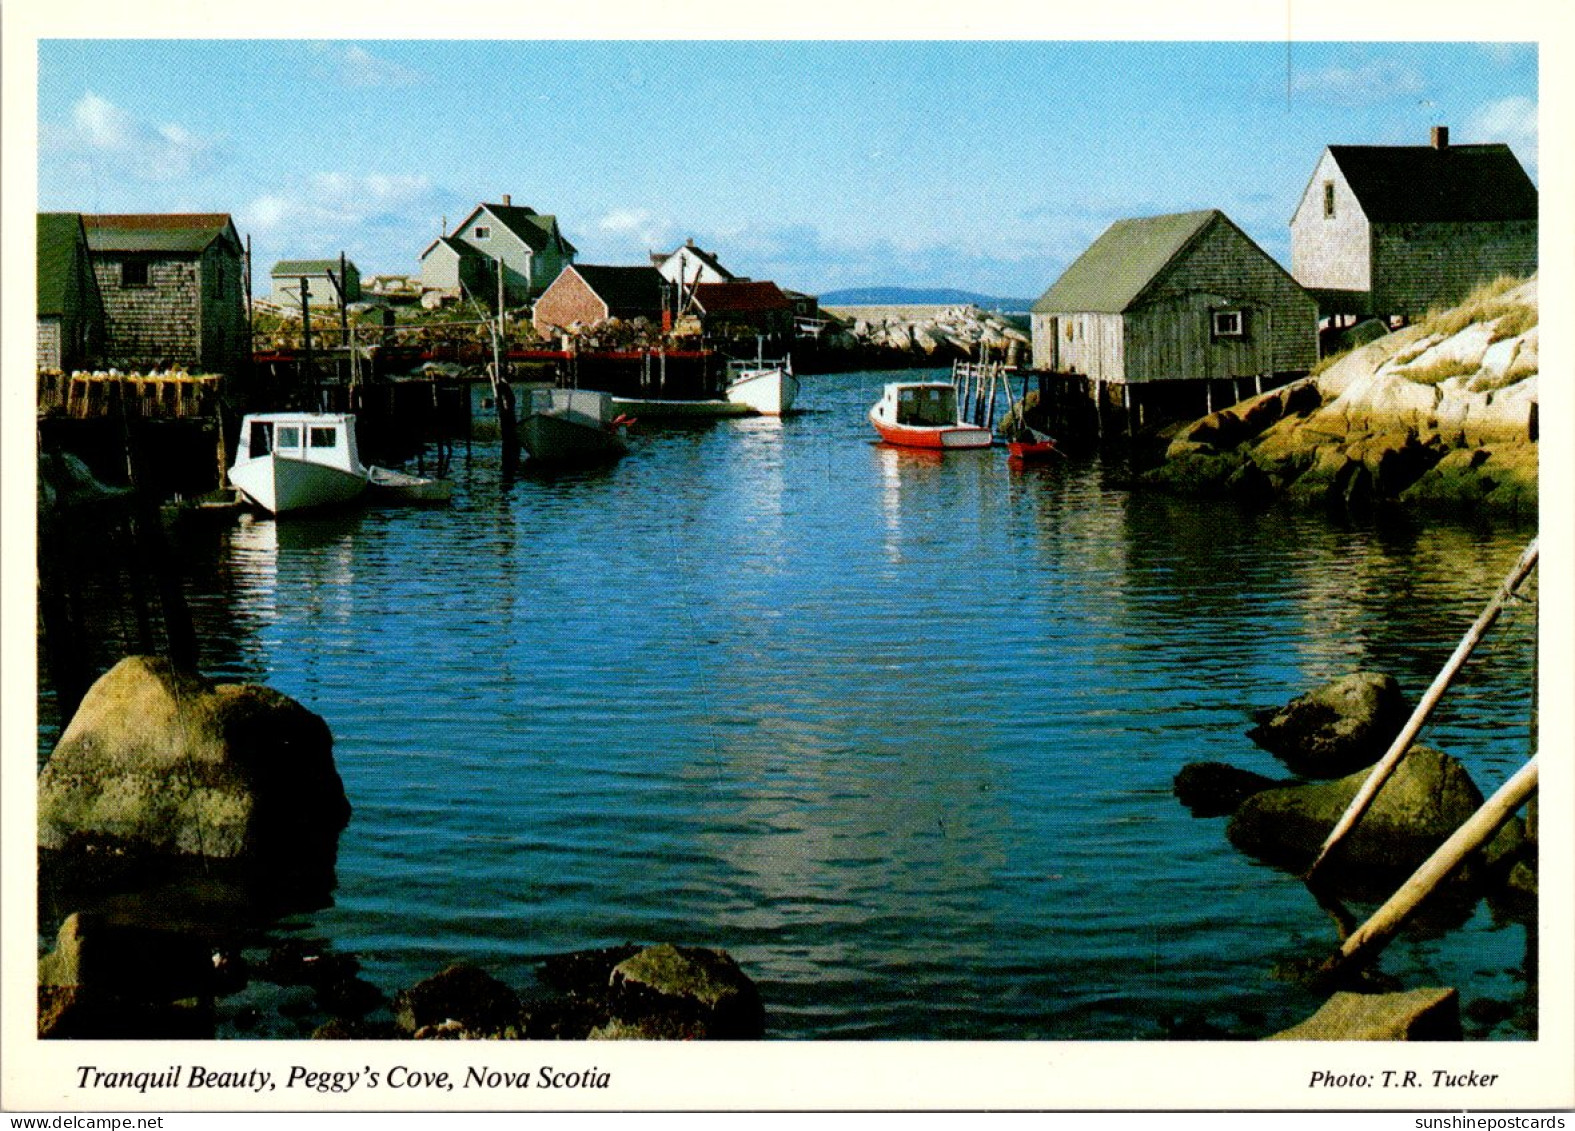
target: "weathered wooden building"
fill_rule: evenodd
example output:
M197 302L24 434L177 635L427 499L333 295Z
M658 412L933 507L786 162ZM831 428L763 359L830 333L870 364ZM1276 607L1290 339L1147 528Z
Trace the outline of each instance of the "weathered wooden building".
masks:
M1106 230L1031 307L1034 368L1080 374L1094 381L1124 384L1266 376L1306 370L1317 360L1317 304L1287 272L1219 210L1208 210L1119 221Z
M306 280L308 299L314 309L324 309L339 305L340 287L344 289L344 303L360 302L362 295L360 271L353 261L346 260L342 265L339 259L316 259L312 260L283 260L275 264L270 273L272 302L297 309L301 307L301 280Z
M1428 146L1330 146L1323 152L1291 220L1293 276L1316 297L1323 313L1418 317L1431 307L1455 304L1480 283L1502 275L1527 276L1537 271L1538 190L1506 144L1450 145L1447 127L1435 127Z
M40 213L37 217L37 367L41 370L69 371L93 365L103 349L105 321L103 302L91 261L85 228L80 213Z
M237 371L249 355L243 276L245 251L229 214L145 214L141 215L84 215L83 220L95 274L105 311L105 362L121 368L182 367L220 373Z
M510 196L505 195L501 203L480 203L453 230L429 244L420 257L422 287L454 295L469 294L483 301L495 302L500 264L505 302L512 305L524 304L542 293L574 259L578 251L562 234L555 217L512 205Z
M671 312L675 288L653 267L574 264L565 268L534 304L533 321L539 333L546 334L577 323L589 326L614 318L626 320L642 316L658 324Z

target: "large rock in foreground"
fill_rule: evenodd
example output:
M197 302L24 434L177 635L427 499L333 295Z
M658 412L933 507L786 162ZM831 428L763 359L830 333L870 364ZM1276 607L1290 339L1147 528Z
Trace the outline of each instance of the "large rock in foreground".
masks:
M1413 746L1376 795L1370 807L1328 861L1330 876L1349 871L1371 878L1408 875L1482 805L1482 795L1463 766L1456 759L1426 746ZM1365 770L1334 781L1311 783L1260 792L1246 799L1227 825L1227 836L1237 848L1278 865L1300 869L1310 864L1368 775Z
M1425 988L1410 991L1382 994L1336 993L1311 1017L1296 1026L1267 1038L1271 1040L1416 1041L1460 1040L1462 1036L1458 993L1452 988Z
M664 943L641 951L615 966L610 981L615 1024L591 1034L593 1039L658 1038L758 1039L763 1033L764 1011L756 988L726 951L695 947L677 947Z
M109 845L117 852L262 863L330 858L351 811L332 758L332 737L324 720L281 693L253 684L218 684L156 658L130 656L94 683L40 774L38 782L38 844L45 849L67 849L80 845Z
M1295 772L1307 777L1333 778L1371 765L1382 757L1410 716L1410 708L1394 678L1381 673L1358 671L1340 677L1293 700L1283 708L1258 713L1258 725L1248 732L1253 741L1286 763Z

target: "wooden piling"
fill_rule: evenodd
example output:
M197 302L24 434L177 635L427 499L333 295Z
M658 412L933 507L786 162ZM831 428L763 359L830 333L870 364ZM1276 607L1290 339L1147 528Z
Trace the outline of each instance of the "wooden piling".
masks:
M1338 953L1324 964L1321 973L1331 975L1357 968L1371 961L1394 936L1424 900L1473 852L1486 845L1499 829L1535 792L1538 781L1537 761L1534 757L1515 774L1437 849L1429 859L1360 927L1346 938Z
M1362 786L1330 833L1305 877L1309 882L1336 846L1355 825L1411 746L1427 719L1474 649L1495 622L1505 606L1536 565L1538 557L1538 542L1535 538L1528 546L1493 598L1464 636L1382 759L1373 766Z

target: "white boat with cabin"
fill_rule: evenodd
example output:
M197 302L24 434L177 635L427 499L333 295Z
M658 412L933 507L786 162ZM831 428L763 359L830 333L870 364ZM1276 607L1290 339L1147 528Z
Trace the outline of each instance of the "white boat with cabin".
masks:
M725 392L728 402L745 405L763 415L781 415L790 411L799 391L799 383L792 371L790 358L779 361L766 361L730 362L728 368L728 381Z
M440 502L448 500L452 489L447 480L429 479L360 463L357 447L354 414L277 412L247 415L243 420L235 461L229 471L230 482L249 502L275 515L303 510L351 504L370 495L372 501L399 502Z

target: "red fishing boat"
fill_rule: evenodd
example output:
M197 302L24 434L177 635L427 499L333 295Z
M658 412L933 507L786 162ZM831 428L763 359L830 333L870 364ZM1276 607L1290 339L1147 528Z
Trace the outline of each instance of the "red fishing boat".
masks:
M1014 433L1007 445L1010 459L1023 462L1033 462L1045 460L1060 454L1054 439L1047 434L1026 426Z
M952 384L944 382L886 384L881 399L869 411L869 420L885 442L896 445L937 450L989 448L993 442L992 430L963 421L958 410L957 392Z

